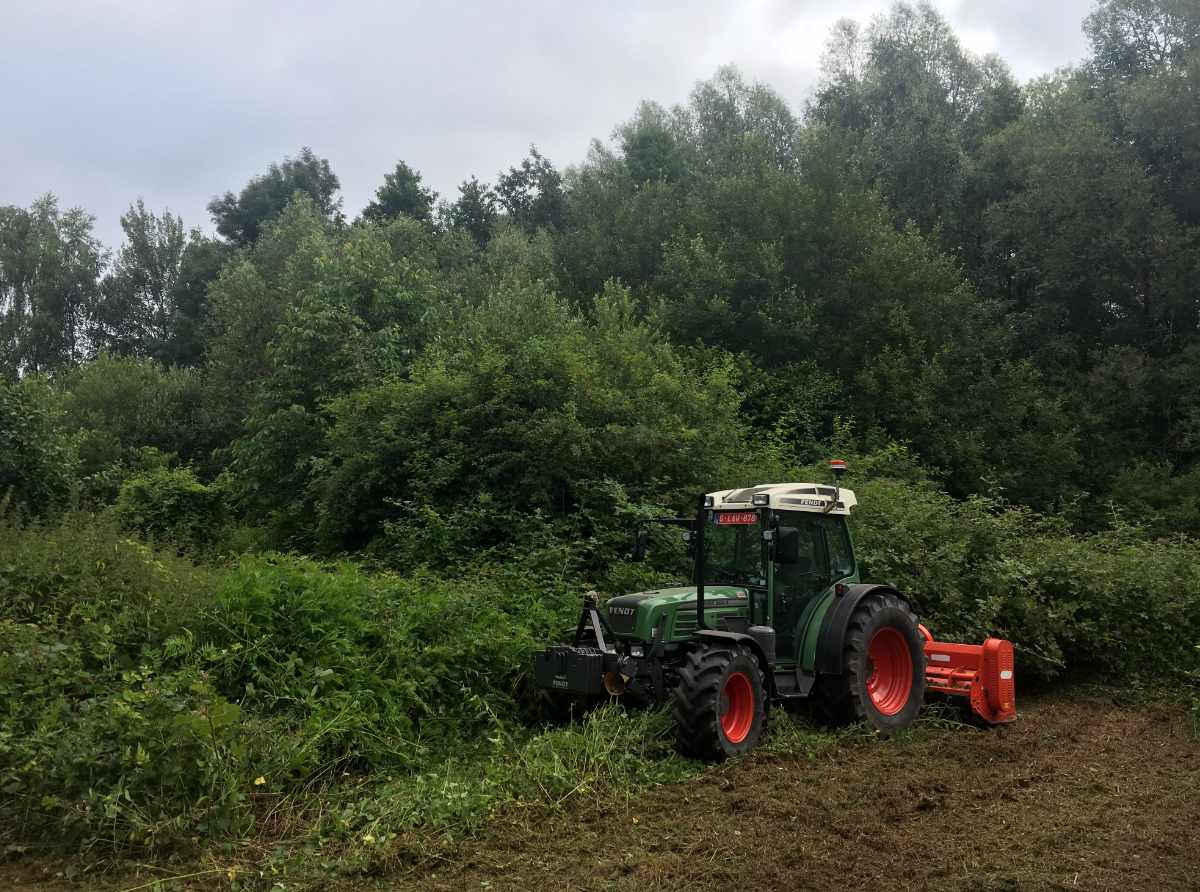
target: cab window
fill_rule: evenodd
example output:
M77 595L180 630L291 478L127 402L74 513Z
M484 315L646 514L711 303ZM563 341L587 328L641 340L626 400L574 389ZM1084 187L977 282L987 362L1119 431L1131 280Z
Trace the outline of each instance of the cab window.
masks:
M800 545L800 558L796 564L777 564L775 569L777 585L782 592L795 595L804 595L817 592L827 585L828 567L820 530L818 526L819 516L806 512L778 512L780 525L794 527L799 531Z
M830 570L831 579L835 581L853 575L855 568L854 556L844 518L826 515L820 517L819 521L823 529L829 552Z

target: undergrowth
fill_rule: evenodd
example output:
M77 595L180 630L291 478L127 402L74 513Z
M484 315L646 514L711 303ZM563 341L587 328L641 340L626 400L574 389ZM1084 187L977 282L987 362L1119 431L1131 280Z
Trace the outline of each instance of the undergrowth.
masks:
M135 540L108 521L78 517L51 526L0 525L0 790L0 839L9 853L65 845L82 847L95 855L186 848L192 839L246 838L272 825L307 826L317 840L389 835L421 827L450 832L476 827L494 807L556 804L592 790L614 790L676 776L662 717L600 710L582 726L540 733L527 671L532 650L559 636L577 609L577 588L509 567L485 568L456 581L421 572L405 577L279 554L243 556L224 566L203 567Z
M159 857L209 844L284 839L316 848L350 869L371 869L412 834L471 834L500 810L556 809L584 795L616 798L702 770L674 754L667 715L601 709L573 728L543 729L529 670L533 652L574 624L581 591L598 583L581 575L580 566L602 567L601 589L642 587L665 570L621 562L615 529L602 529L599 510L582 545L538 526L526 552L487 550L485 560L393 573L381 559L372 567L271 552L195 560L136 539L113 514L77 515L38 524L0 517L0 846L9 854L70 849L97 859L145 852ZM866 577L900 584L941 637L973 639L995 632L1015 640L1021 677L1051 677L1066 668L1098 677L1195 681L1200 657L1200 562L1193 542L1151 540L1135 527L1078 537L1051 521L989 501L952 502L929 485L902 452L879 453L859 493L872 509L861 513L854 528ZM762 752L814 758L842 738L776 711ZM955 716L930 712L922 723L956 723ZM1200 733L1199 698L1192 709Z

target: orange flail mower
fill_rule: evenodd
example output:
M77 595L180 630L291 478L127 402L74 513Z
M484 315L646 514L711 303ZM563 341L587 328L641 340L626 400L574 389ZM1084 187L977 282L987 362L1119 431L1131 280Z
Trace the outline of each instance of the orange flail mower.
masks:
M937 642L923 624L918 628L925 641L927 691L968 698L972 711L988 724L999 724L1013 721L1016 716L1013 644L1005 639L987 638L982 645Z

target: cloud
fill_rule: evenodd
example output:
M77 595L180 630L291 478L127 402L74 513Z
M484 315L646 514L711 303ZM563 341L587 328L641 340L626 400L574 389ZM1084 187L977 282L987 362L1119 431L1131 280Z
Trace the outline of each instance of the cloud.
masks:
M798 108L816 83L825 36L838 17L868 20L891 5L877 0L831 3L799 0L597 2L343 2L100 0L88 4L43 0L8 4L0 14L0 88L5 99L6 140L0 141L0 203L26 205L46 190L97 215L99 236L110 246L120 242L119 215L139 195L154 209L169 207L191 225L209 225L205 204L213 195L239 187L269 164L308 145L331 162L342 181L347 213L357 214L398 158L405 159L445 196L472 173L493 181L497 171L519 162L532 142L561 167L584 158L590 138L604 138L646 98L673 105L721 64L736 63L749 77L769 83ZM1076 61L1086 49L1079 27L1090 0L986 2L943 0L937 4L973 51L998 51L1024 79Z
M1076 64L1087 54L1088 46L1082 31L1082 22L1093 6L1092 0L1069 0L1065 2L1047 2L1043 0L1008 0L1003 4L964 0L945 5L948 19L962 30L981 36L989 45L986 50L996 52L1005 58L1018 76L1026 80L1052 71L1056 68Z

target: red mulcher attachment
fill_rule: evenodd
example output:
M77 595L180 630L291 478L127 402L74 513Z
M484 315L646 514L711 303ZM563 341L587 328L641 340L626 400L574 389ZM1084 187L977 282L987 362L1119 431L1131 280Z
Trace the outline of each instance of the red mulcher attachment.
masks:
M988 637L982 645L946 643L935 641L926 627L920 624L919 629L925 640L927 690L954 696L967 697L974 712L987 724L999 724L1013 721L1016 717L1014 671L1014 650L1010 641Z

